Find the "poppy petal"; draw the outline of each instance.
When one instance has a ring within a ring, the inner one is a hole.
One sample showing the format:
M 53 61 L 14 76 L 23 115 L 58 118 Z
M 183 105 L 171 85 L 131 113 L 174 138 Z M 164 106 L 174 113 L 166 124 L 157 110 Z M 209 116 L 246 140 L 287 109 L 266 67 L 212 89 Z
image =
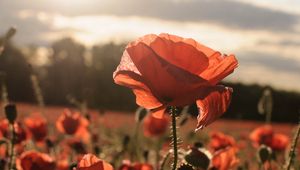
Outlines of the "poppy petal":
M 117 69 L 114 73 L 113 77 L 116 84 L 122 85 L 128 87 L 132 89 L 136 97 L 136 102 L 138 105 L 148 109 L 153 109 L 161 106 L 162 104 L 158 101 L 156 97 L 154 97 L 151 91 L 143 81 L 141 77 L 141 73 L 139 72 L 129 56 L 126 50 L 124 51 L 120 64 Z
M 235 57 L 234 55 L 224 56 L 222 56 L 220 52 L 214 50 L 199 43 L 193 39 L 189 38 L 184 38 L 173 35 L 167 34 L 160 34 L 159 37 L 162 37 L 166 39 L 174 42 L 177 43 L 181 42 L 182 43 L 188 44 L 194 47 L 199 51 L 203 53 L 208 59 L 208 64 L 205 63 L 206 66 L 207 64 L 206 70 L 205 70 L 199 74 L 196 75 L 198 75 L 212 83 L 214 85 L 216 84 L 227 76 L 232 73 L 234 69 L 238 67 L 238 62 Z M 190 59 L 185 61 L 188 62 L 193 61 L 192 63 L 194 63 L 198 67 L 204 64 L 204 63 L 200 63 L 194 61 L 199 61 L 200 62 L 201 57 L 199 57 L 195 59 L 190 58 Z M 185 49 L 184 54 L 186 51 Z M 178 53 L 181 55 L 183 54 Z M 192 72 L 195 73 L 197 72 Z
M 85 154 L 78 164 L 77 167 L 78 170 L 113 170 L 113 167 L 109 164 L 104 161 L 103 161 L 95 156 L 96 155 L 89 154 Z
M 165 113 L 166 107 L 165 107 L 161 106 L 163 107 L 159 107 L 156 109 L 152 109 L 151 112 L 152 116 L 156 118 L 161 119 L 163 118 Z
M 149 47 L 143 43 L 139 43 L 132 47 L 127 48 L 128 53 L 132 60 L 144 79 L 147 86 L 151 91 L 163 104 L 167 104 L 177 106 L 181 106 L 185 105 L 190 104 L 197 99 L 204 98 L 207 94 L 206 88 L 210 86 L 210 83 L 200 77 L 190 73 L 187 71 L 173 65 L 164 60 L 160 57 Z
M 207 80 L 213 85 L 217 84 L 220 81 L 233 72 L 236 67 L 238 66 L 238 62 L 235 57 L 234 55 L 226 56 L 221 56 L 221 54 L 217 52 L 209 58 L 209 65 L 207 69 L 200 74 L 198 75 Z
M 204 71 L 208 66 L 208 57 L 201 51 L 200 51 L 192 45 L 190 44 L 185 43 L 182 41 L 174 41 L 171 39 L 176 39 L 177 36 L 173 35 L 166 34 L 163 36 L 159 35 L 159 36 L 152 34 L 144 36 L 144 37 L 141 42 L 145 44 L 153 50 L 157 55 L 158 56 L 176 66 L 193 74 L 197 75 Z M 138 42 L 134 42 L 130 45 L 134 46 L 137 45 L 139 41 Z
M 216 51 L 208 47 L 203 45 L 191 38 L 185 38 L 174 35 L 171 35 L 166 33 L 163 33 L 159 34 L 159 37 L 162 37 L 168 40 L 175 42 L 182 42 L 186 44 L 188 44 L 194 47 L 199 51 L 200 51 L 206 55 L 208 57 L 209 57 L 215 53 Z
M 201 129 L 206 126 L 210 124 L 223 114 L 227 109 L 230 103 L 231 99 L 231 97 L 232 89 L 230 88 L 219 85 L 220 86 L 216 86 L 216 90 L 210 93 L 205 99 L 201 100 L 197 100 L 196 103 L 200 111 L 200 113 L 197 118 L 198 122 L 196 130 Z
M 162 104 L 158 101 L 156 97 L 153 96 L 151 91 L 141 80 L 140 76 L 135 74 L 136 73 L 131 72 L 119 71 L 114 78 L 115 83 L 121 85 L 128 87 L 132 89 L 136 97 L 136 102 L 138 105 L 148 109 L 153 109 L 162 106 Z

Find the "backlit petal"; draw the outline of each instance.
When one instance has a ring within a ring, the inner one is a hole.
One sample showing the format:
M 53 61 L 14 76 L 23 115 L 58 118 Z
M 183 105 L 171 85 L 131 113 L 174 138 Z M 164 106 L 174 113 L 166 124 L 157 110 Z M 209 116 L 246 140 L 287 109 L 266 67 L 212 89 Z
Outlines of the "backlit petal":
M 201 100 L 197 100 L 196 103 L 200 111 L 200 113 L 197 118 L 198 122 L 196 130 L 200 129 L 210 124 L 223 114 L 227 109 L 230 103 L 231 99 L 231 97 L 232 89 L 227 87 L 221 86 L 216 86 L 216 90 L 210 93 L 205 99 Z
M 141 74 L 145 82 L 151 91 L 157 98 L 160 101 L 164 104 L 168 103 L 166 104 L 177 106 L 182 106 L 190 104 L 194 101 L 199 98 L 204 98 L 207 94 L 206 87 L 210 86 L 209 82 L 176 66 L 169 63 L 158 56 L 151 48 L 146 45 L 142 43 L 138 43 L 134 48 L 127 48 L 128 53 L 137 68 Z

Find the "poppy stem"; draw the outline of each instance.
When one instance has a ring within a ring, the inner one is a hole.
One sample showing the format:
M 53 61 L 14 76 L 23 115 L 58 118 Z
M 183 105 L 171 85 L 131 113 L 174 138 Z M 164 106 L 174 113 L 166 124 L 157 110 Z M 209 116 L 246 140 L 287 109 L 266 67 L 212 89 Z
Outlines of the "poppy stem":
M 36 75 L 32 74 L 31 73 L 30 79 L 31 77 L 31 81 L 35 96 L 38 106 L 39 105 L 41 113 L 45 116 L 44 110 L 45 106 L 44 98 L 42 94 L 42 91 L 39 84 L 39 81 Z
M 12 139 L 11 137 L 11 142 L 9 154 L 9 159 L 10 157 L 9 162 L 9 170 L 14 170 L 14 151 L 15 135 L 15 131 L 14 124 L 12 123 L 10 123 L 10 128 Z
M 177 136 L 177 128 L 176 124 L 177 112 L 177 108 L 173 106 L 171 108 L 172 125 L 171 129 L 173 131 L 171 132 L 172 134 L 172 143 L 171 143 L 173 147 L 173 159 L 172 170 L 176 170 L 177 166 L 178 156 L 178 148 L 177 143 L 178 145 Z
M 162 162 L 160 166 L 160 170 L 163 170 L 166 163 L 171 153 L 169 151 L 164 157 Z
M 295 151 L 297 146 L 298 140 L 300 133 L 300 123 L 299 121 L 297 131 L 295 135 L 294 134 L 294 139 L 292 144 L 291 147 L 289 155 L 289 158 L 286 166 L 286 170 L 290 170 L 291 166 L 293 162 L 293 160 L 295 156 Z

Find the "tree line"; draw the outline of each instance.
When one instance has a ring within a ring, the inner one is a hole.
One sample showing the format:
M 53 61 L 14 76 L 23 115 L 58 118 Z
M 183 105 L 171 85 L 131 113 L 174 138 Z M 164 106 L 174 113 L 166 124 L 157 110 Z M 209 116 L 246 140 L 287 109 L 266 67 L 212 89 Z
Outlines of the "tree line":
M 69 38 L 65 38 L 53 43 L 50 47 L 50 52 L 47 57 L 47 63 L 43 65 L 34 65 L 36 59 L 31 57 L 39 47 L 33 46 L 29 46 L 26 53 L 9 41 L 0 57 L 0 68 L 1 86 L 6 85 L 9 100 L 16 102 L 22 102 L 37 103 L 37 98 L 35 95 L 36 88 L 32 84 L 32 75 L 36 76 L 44 101 L 48 105 L 59 105 L 68 106 L 76 103 L 86 103 L 88 107 L 101 110 L 109 110 L 132 111 L 137 107 L 133 93 L 125 87 L 118 86 L 113 82 L 112 75 L 120 61 L 126 43 L 118 44 L 111 43 L 94 46 L 88 49 L 83 45 Z M 264 116 L 259 114 L 257 110 L 257 104 L 262 94 L 265 87 L 257 85 L 247 85 L 239 83 L 233 83 L 225 82 L 226 85 L 234 88 L 232 102 L 226 114 L 224 114 L 223 118 L 243 119 L 264 120 Z M 273 99 L 273 113 L 272 120 L 280 122 L 298 122 L 300 106 L 300 94 L 295 92 L 291 92 L 276 90 L 271 88 Z M 197 113 L 194 104 L 190 109 L 192 113 Z M 3 94 L 3 88 L 1 88 L 1 94 Z

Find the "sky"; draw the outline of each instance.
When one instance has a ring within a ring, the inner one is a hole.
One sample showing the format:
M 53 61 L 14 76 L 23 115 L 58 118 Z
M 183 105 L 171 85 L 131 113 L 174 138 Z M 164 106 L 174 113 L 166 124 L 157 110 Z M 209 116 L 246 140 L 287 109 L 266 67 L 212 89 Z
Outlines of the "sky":
M 278 89 L 300 91 L 300 0 L 150 0 L 28 0 L 24 1 L 16 0 L 0 0 L 0 34 L 5 33 L 8 28 L 12 26 L 16 27 L 18 31 L 17 35 L 13 39 L 15 43 L 21 46 L 32 44 L 40 45 L 44 49 L 52 42 L 67 36 L 71 37 L 89 47 L 95 44 L 104 43 L 113 41 L 117 43 L 132 41 L 138 37 L 151 33 L 158 34 L 164 32 L 194 39 L 207 46 L 226 54 L 235 54 L 239 62 L 239 68 L 225 80 L 236 82 L 255 83 L 263 85 L 270 85 Z

